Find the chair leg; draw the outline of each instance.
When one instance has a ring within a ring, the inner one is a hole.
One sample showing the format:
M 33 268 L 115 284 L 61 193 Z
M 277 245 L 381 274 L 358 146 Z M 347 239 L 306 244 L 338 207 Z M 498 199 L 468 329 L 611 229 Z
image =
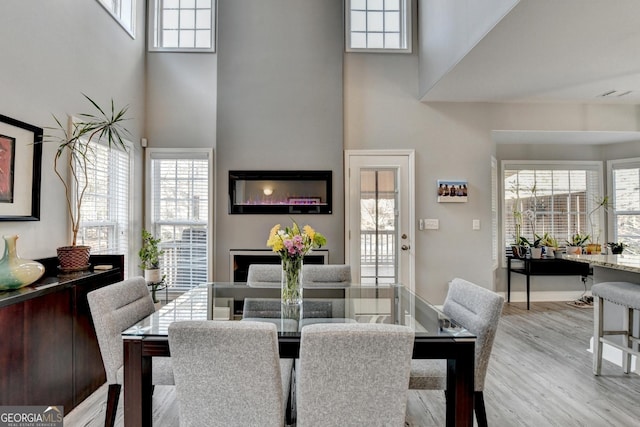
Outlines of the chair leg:
M 483 391 L 474 391 L 474 408 L 478 427 L 487 427 L 487 420 L 485 407 L 483 395 Z
M 108 393 L 107 405 L 106 409 L 105 422 L 105 427 L 114 427 L 117 409 L 121 388 L 121 384 L 109 384 Z
M 632 349 L 632 340 L 629 338 L 633 336 L 632 329 L 633 331 L 633 325 L 632 321 L 633 317 L 633 309 L 628 307 L 624 309 L 625 311 L 623 319 L 623 330 L 627 332 L 623 336 L 623 346 L 626 348 Z M 631 362 L 631 353 L 628 351 L 623 351 L 623 360 L 622 362 L 623 372 L 628 374 L 630 370 Z
M 593 373 L 597 376 L 601 374 L 602 356 L 602 344 L 601 339 L 603 335 L 603 327 L 604 315 L 603 317 L 604 299 L 596 296 L 594 299 L 593 311 L 594 315 L 593 357 Z

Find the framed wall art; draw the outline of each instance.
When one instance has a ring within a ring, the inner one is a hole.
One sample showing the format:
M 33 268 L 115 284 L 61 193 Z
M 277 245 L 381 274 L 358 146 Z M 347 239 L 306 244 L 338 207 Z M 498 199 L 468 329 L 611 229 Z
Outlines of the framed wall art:
M 468 182 L 465 180 L 437 180 L 437 201 L 441 203 L 454 203 L 467 202 L 468 194 Z
M 43 129 L 0 114 L 0 221 L 40 221 L 40 194 Z

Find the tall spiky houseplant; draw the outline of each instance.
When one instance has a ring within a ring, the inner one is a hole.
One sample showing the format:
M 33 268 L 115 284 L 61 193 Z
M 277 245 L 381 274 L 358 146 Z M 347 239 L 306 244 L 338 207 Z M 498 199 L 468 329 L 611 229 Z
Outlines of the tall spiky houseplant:
M 81 209 L 88 186 L 88 173 L 93 153 L 92 142 L 102 141 L 110 148 L 127 149 L 124 141 L 129 132 L 123 125 L 128 106 L 117 109 L 112 99 L 110 109 L 106 111 L 87 95 L 83 94 L 86 99 L 97 111 L 93 113 L 80 113 L 73 117 L 68 117 L 68 126 L 64 124 L 54 115 L 54 119 L 57 124 L 56 135 L 47 135 L 46 140 L 58 143 L 58 147 L 54 158 L 54 171 L 64 186 L 66 201 L 66 208 L 70 219 L 72 235 L 71 245 L 58 248 L 58 256 L 62 270 L 69 271 L 88 268 L 90 247 L 76 245 L 81 222 Z M 64 176 L 67 171 L 69 179 Z

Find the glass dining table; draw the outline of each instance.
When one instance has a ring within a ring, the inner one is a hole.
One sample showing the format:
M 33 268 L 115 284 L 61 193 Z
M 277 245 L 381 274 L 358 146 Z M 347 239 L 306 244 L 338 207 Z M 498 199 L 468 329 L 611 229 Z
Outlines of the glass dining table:
M 278 326 L 279 351 L 282 358 L 298 358 L 302 327 L 319 322 L 347 322 L 386 323 L 408 325 L 415 331 L 413 359 L 447 359 L 447 373 L 446 426 L 473 426 L 474 358 L 476 336 L 460 326 L 434 306 L 401 285 L 361 285 L 357 284 L 304 288 L 303 304 L 292 307 L 280 304 L 280 288 L 254 287 L 241 283 L 212 282 L 203 284 L 187 292 L 123 332 L 124 370 L 124 422 L 126 427 L 152 426 L 152 386 L 151 381 L 152 357 L 171 356 L 168 341 L 168 328 L 171 323 L 188 320 L 205 320 L 236 321 L 247 319 L 271 322 Z

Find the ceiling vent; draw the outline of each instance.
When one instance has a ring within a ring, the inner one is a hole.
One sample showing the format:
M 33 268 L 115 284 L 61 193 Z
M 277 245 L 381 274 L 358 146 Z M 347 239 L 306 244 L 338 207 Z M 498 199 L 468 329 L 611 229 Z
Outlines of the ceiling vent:
M 629 90 L 625 91 L 609 90 L 597 96 L 600 97 L 622 97 L 630 94 L 633 91 Z

